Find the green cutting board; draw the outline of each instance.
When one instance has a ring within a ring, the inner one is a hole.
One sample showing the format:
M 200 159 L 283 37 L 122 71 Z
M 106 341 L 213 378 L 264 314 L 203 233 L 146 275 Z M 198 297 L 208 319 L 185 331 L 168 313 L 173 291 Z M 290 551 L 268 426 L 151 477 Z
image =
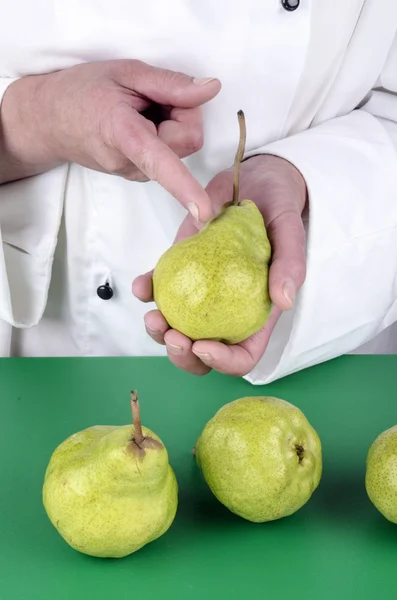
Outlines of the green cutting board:
M 213 373 L 200 379 L 177 370 L 165 359 L 5 359 L 0 361 L 0 594 L 1 600 L 153 600 L 254 599 L 350 600 L 395 599 L 397 595 L 397 526 L 386 521 L 369 502 L 364 487 L 365 461 L 369 446 L 379 433 L 397 423 L 397 356 L 347 356 L 288 377 L 267 386 L 254 387 L 242 380 Z M 69 548 L 49 522 L 42 505 L 41 490 L 45 469 L 53 449 L 72 433 L 95 424 L 124 424 L 130 422 L 129 390 L 135 387 L 140 394 L 143 422 L 164 440 L 179 482 L 179 509 L 175 522 L 167 534 L 135 554 L 120 560 L 93 559 Z M 190 452 L 204 424 L 224 404 L 243 395 L 278 395 L 301 408 L 322 439 L 324 464 L 322 482 L 310 501 L 296 515 L 268 524 L 251 524 L 230 513 L 208 492 Z

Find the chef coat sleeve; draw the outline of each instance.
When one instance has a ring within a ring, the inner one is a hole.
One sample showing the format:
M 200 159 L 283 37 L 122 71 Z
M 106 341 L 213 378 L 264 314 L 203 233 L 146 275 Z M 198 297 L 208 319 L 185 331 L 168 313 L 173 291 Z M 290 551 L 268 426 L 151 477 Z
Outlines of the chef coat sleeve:
M 397 40 L 390 53 L 381 76 L 365 105 L 344 116 L 330 120 L 303 132 L 252 151 L 247 156 L 264 153 L 280 156 L 292 163 L 304 176 L 308 188 L 309 206 L 307 218 L 307 279 L 298 295 L 295 309 L 283 314 L 274 331 L 267 350 L 259 363 L 246 378 L 253 384 L 263 384 L 354 350 L 374 337 L 397 319 Z
M 51 271 L 63 206 L 63 193 L 68 166 L 62 166 L 46 173 L 14 182 L 0 185 L 0 320 L 13 326 L 22 328 L 32 326 L 38 323 L 43 313 L 46 304 L 51 276 Z M 8 87 L 15 79 L 0 77 L 0 112 L 2 98 Z

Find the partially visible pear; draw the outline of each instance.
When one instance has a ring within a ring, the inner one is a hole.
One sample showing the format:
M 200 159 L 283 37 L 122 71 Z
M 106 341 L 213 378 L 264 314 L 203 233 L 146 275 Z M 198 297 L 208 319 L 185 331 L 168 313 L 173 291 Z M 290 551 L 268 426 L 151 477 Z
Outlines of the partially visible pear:
M 163 535 L 170 527 L 175 517 L 178 501 L 178 486 L 173 470 L 169 464 L 167 450 L 159 438 L 150 430 L 141 426 L 139 405 L 136 393 L 132 391 L 131 398 L 134 426 L 94 426 L 74 434 L 57 447 L 52 455 L 45 474 L 43 489 L 43 503 L 49 519 L 67 543 L 77 551 L 96 557 L 121 558 L 134 552 Z
M 243 112 L 239 110 L 240 142 L 235 161 L 235 177 L 233 193 L 233 201 L 223 206 L 218 216 L 208 223 L 196 234 L 172 246 L 160 258 L 153 272 L 153 293 L 155 302 L 171 327 L 181 332 L 193 340 L 206 339 L 218 340 L 231 344 L 240 342 L 260 330 L 269 318 L 271 303 L 268 287 L 268 277 L 271 249 L 262 215 L 254 203 L 248 199 L 239 201 L 239 167 L 245 148 L 245 124 Z
M 288 402 L 279 398 L 263 396 L 241 398 L 223 406 L 205 426 L 195 446 L 196 461 L 209 487 L 218 500 L 234 513 L 247 520 L 254 522 L 264 522 L 279 519 L 293 514 L 307 502 L 319 484 L 322 472 L 322 451 L 320 438 L 300 409 Z
M 397 524 L 397 425 L 381 433 L 373 442 L 367 454 L 366 467 L 365 484 L 367 493 L 371 501 L 381 514 L 388 520 Z

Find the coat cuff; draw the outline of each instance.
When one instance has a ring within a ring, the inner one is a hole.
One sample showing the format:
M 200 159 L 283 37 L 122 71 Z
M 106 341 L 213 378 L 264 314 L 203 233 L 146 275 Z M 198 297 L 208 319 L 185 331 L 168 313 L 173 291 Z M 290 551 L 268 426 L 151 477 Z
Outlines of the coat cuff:
M 52 266 L 63 209 L 63 200 L 68 166 L 63 166 L 40 175 L 14 182 L 0 185 L 0 320 L 19 328 L 30 327 L 37 324 L 42 316 L 46 305 L 51 276 Z

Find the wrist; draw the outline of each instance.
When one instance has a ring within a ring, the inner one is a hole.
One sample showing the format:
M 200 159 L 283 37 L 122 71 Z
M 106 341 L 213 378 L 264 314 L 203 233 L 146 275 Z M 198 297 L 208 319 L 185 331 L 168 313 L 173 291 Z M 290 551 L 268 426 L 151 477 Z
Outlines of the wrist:
M 256 154 L 246 159 L 244 162 L 249 163 L 249 168 L 262 169 L 265 171 L 270 186 L 273 182 L 277 186 L 281 185 L 291 192 L 296 200 L 298 206 L 298 210 L 302 213 L 306 205 L 308 198 L 308 193 L 305 179 L 299 170 L 288 160 L 278 156 L 270 154 Z
M 51 144 L 47 131 L 46 107 L 42 101 L 40 91 L 47 75 L 22 77 L 11 84 L 4 95 L 0 111 L 0 123 L 1 151 L 9 173 L 8 180 L 22 178 L 42 172 L 62 163 L 61 159 L 57 157 Z

